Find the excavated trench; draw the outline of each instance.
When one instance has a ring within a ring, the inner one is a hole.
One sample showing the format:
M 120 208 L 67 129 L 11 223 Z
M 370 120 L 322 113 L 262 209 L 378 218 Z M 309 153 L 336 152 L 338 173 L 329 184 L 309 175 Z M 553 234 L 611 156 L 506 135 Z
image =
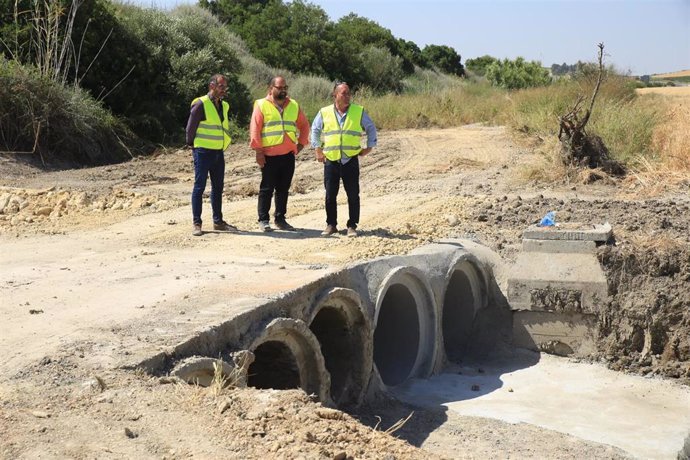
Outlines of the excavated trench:
M 496 350 L 498 356 L 514 347 L 520 338 L 528 349 L 538 346 L 534 340 L 544 335 L 542 325 L 559 318 L 581 315 L 579 311 L 543 311 L 541 320 L 533 323 L 516 323 L 516 312 L 498 284 L 509 281 L 498 257 L 488 249 L 471 242 L 448 241 L 423 247 L 408 255 L 382 258 L 352 266 L 326 276 L 212 327 L 172 350 L 140 364 L 156 374 L 172 368 L 172 373 L 189 381 L 211 380 L 213 361 L 220 356 L 222 372 L 235 383 L 263 389 L 285 389 L 300 388 L 326 405 L 348 409 L 387 393 L 414 404 L 438 404 L 437 397 L 447 398 L 449 408 L 460 402 L 480 416 L 482 408 L 472 409 L 471 402 L 480 396 L 499 398 L 506 392 L 499 391 L 505 379 L 534 378 L 539 384 L 548 383 L 550 372 L 534 377 L 528 372 L 540 359 L 536 352 L 523 362 L 511 362 L 494 372 L 467 367 L 467 363 L 481 361 Z M 563 331 L 554 329 L 560 341 L 573 337 L 586 345 L 577 326 Z M 621 447 L 636 442 L 636 437 L 617 441 Z M 568 423 L 559 428 L 559 420 L 549 421 L 557 429 L 568 432 Z M 528 395 L 528 389 L 538 384 L 529 381 L 521 394 Z M 540 403 L 524 400 L 524 407 L 538 407 Z M 516 285 L 515 294 L 526 292 L 524 286 Z M 593 425 L 592 433 L 603 433 L 601 427 Z M 535 396 L 541 401 L 551 389 Z M 521 407 L 516 413 L 530 415 Z M 189 364 L 195 357 L 196 367 Z M 551 416 L 539 415 L 540 420 Z

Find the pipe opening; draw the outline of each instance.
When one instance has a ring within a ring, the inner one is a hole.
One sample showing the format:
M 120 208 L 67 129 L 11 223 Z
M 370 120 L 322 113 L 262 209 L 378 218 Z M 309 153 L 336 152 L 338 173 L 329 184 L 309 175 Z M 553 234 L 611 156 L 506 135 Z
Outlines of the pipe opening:
M 402 284 L 392 284 L 385 294 L 379 312 L 374 337 L 374 360 L 382 380 L 387 385 L 392 386 L 400 384 L 408 378 L 414 367 L 417 358 L 420 341 L 420 322 L 415 299 L 409 289 Z
M 352 359 L 357 357 L 361 352 L 358 348 L 355 336 L 348 323 L 346 316 L 336 308 L 324 306 L 314 318 L 310 327 L 320 344 L 326 367 L 331 376 L 331 398 L 337 402 L 341 400 L 351 379 L 351 371 L 353 366 Z
M 461 270 L 455 270 L 449 281 L 444 299 L 442 314 L 442 327 L 444 346 L 448 360 L 455 363 L 461 362 L 468 348 L 475 312 L 475 298 L 472 288 L 472 284 L 466 273 Z
M 300 388 L 300 378 L 299 369 L 295 357 L 287 345 L 278 341 L 267 341 L 258 346 L 254 351 L 255 359 L 248 369 L 248 386 L 263 389 L 289 389 Z

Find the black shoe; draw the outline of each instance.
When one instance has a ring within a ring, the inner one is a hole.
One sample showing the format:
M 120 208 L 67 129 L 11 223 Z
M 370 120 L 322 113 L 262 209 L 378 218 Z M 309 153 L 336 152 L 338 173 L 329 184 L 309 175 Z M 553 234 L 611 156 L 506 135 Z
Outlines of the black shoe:
M 276 221 L 274 224 L 277 229 L 285 231 L 296 231 L 295 227 L 294 227 L 285 221 L 280 222 Z
M 237 227 L 234 226 L 224 221 L 222 221 L 214 224 L 213 226 L 215 231 L 221 231 L 236 232 L 238 231 Z

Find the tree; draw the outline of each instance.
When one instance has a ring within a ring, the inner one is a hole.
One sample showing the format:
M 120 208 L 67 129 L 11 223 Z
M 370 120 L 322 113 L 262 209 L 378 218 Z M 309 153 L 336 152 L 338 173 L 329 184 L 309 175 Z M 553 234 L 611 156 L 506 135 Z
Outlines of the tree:
M 399 92 L 402 88 L 402 82 L 403 72 L 401 64 L 402 59 L 397 56 L 393 56 L 387 49 L 378 47 L 372 45 L 364 49 L 359 56 L 361 60 L 364 74 L 365 76 L 364 80 L 368 86 L 378 93 L 384 93 L 390 91 Z
M 464 68 L 461 62 L 461 56 L 456 52 L 454 48 L 444 45 L 432 45 L 426 45 L 422 51 L 422 55 L 428 64 L 437 68 L 441 71 L 459 76 L 465 76 Z
M 420 50 L 414 43 L 396 38 L 389 29 L 384 28 L 374 21 L 357 15 L 351 12 L 350 14 L 341 18 L 335 25 L 335 39 L 337 43 L 343 40 L 350 46 L 355 47 L 350 49 L 364 50 L 370 46 L 387 49 L 392 56 L 399 57 L 401 69 L 407 74 L 414 72 L 414 65 L 419 63 L 414 60 L 423 61 Z
M 489 55 L 485 55 L 483 56 L 471 59 L 467 59 L 465 63 L 465 67 L 470 71 L 479 76 L 484 76 L 489 66 L 499 61 L 498 59 Z
M 227 24 L 234 31 L 239 34 L 243 25 L 249 18 L 258 14 L 272 1 L 270 0 L 199 0 L 199 6 L 210 11 L 222 21 Z

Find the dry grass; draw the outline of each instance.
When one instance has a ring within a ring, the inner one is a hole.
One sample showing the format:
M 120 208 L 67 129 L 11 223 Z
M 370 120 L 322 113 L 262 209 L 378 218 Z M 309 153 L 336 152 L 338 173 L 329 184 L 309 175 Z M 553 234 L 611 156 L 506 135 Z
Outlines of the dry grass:
M 536 148 L 537 155 L 533 161 L 529 161 L 520 169 L 519 176 L 526 181 L 547 182 L 555 182 L 568 181 L 571 175 L 570 171 L 564 164 L 561 158 L 560 149 L 560 143 L 556 137 L 548 137 L 540 147 Z
M 690 86 L 677 86 L 673 87 L 669 86 L 670 87 L 659 87 L 639 88 L 635 91 L 640 95 L 657 94 L 665 96 L 690 97 Z
M 690 90 L 687 97 L 663 98 L 657 95 L 655 99 L 649 98 L 650 103 L 655 102 L 662 104 L 667 104 L 668 108 L 662 122 L 655 127 L 652 137 L 651 147 L 656 156 L 652 159 L 644 157 L 638 158 L 636 162 L 637 167 L 626 180 L 628 191 L 636 195 L 653 196 L 673 189 L 687 186 L 690 182 L 690 129 Z
M 676 238 L 673 238 L 653 232 L 648 233 L 637 231 L 627 232 L 623 229 L 616 230 L 616 238 L 619 244 L 624 242 L 632 246 L 637 251 L 650 250 L 657 254 L 663 253 L 668 254 L 676 252 L 684 249 L 686 244 L 680 241 Z
M 690 172 L 690 92 L 689 90 L 688 97 L 672 105 L 664 122 L 661 123 L 653 133 L 652 141 L 652 145 L 655 151 L 659 152 L 660 159 L 663 164 L 672 170 Z

